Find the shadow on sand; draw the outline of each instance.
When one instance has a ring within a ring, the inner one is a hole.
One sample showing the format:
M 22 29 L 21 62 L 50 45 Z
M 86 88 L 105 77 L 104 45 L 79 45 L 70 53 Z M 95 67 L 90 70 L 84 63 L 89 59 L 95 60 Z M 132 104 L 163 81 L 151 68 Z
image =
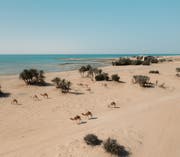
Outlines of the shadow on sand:
M 4 98 L 3 97 L 5 98 L 10 96 L 12 94 L 8 93 L 0 92 L 0 98 Z

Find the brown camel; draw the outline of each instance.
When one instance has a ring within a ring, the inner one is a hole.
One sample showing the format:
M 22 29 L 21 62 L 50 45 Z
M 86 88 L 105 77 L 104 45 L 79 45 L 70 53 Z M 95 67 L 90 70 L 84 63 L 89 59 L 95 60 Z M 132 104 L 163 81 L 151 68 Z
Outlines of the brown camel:
M 78 124 L 82 123 L 81 122 L 81 117 L 78 115 L 77 114 L 74 118 L 70 118 L 70 120 L 74 121 L 74 119 L 77 123 Z
M 81 114 L 89 119 L 93 117 L 92 112 L 89 111 L 85 113 L 83 113 Z
M 111 104 L 107 106 L 109 107 L 113 107 L 116 108 L 117 106 L 115 102 L 114 101 L 110 103 Z
M 42 94 L 39 94 L 45 98 L 48 98 L 48 94 L 46 93 Z
M 18 104 L 18 100 L 17 99 L 13 99 L 11 103 L 12 104 Z
M 91 91 L 91 88 L 88 88 L 85 90 L 90 91 Z
M 34 95 L 33 98 L 35 100 L 40 100 L 38 96 L 36 95 Z

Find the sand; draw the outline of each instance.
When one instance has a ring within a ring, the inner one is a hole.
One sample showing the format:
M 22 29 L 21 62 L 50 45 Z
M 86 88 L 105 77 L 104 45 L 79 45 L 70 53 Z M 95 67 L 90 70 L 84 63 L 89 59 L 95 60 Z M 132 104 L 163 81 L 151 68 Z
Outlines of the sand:
M 100 139 L 104 140 L 109 137 L 117 139 L 118 142 L 126 147 L 131 153 L 131 157 L 152 157 L 156 156 L 161 157 L 180 157 L 180 151 L 180 78 L 175 76 L 176 73 L 175 68 L 180 66 L 180 62 L 177 58 L 176 61 L 156 64 L 149 66 L 123 66 L 117 67 L 109 66 L 103 68 L 103 71 L 113 74 L 119 74 L 121 78 L 125 83 L 107 82 L 98 82 L 92 81 L 88 78 L 82 78 L 77 71 L 49 73 L 46 74 L 46 81 L 49 82 L 56 76 L 70 80 L 73 84 L 72 89 L 73 93 L 67 94 L 63 94 L 53 86 L 42 87 L 30 86 L 26 86 L 23 81 L 19 79 L 17 75 L 9 76 L 0 76 L 0 81 L 3 91 L 12 93 L 9 98 L 0 98 L 0 157 L 93 157 L 110 157 L 111 155 L 105 152 L 102 146 L 92 147 L 86 145 L 83 139 L 86 134 L 93 133 L 97 135 Z M 152 83 L 159 79 L 159 84 L 165 83 L 166 90 L 158 87 L 152 88 L 142 88 L 131 83 L 132 75 L 142 74 L 150 76 Z M 89 120 L 83 117 L 84 124 L 78 125 L 68 118 L 89 110 L 93 113 L 94 119 Z M 106 106 L 114 100 L 120 108 L 109 108 Z M 88 84 L 92 91 L 87 91 L 85 87 L 79 86 L 78 83 Z M 31 98 L 35 93 L 40 97 L 41 101 L 36 101 Z M 149 70 L 159 70 L 161 74 L 148 74 Z M 18 99 L 20 105 L 10 104 L 13 98 Z M 49 100 L 38 95 L 47 92 L 49 95 Z M 102 84 L 107 83 L 107 88 Z

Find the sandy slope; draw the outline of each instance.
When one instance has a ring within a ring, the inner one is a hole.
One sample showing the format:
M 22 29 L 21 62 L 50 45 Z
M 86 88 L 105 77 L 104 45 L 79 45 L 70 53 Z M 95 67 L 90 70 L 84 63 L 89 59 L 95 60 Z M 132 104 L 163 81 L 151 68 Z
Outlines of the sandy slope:
M 155 156 L 164 157 L 180 157 L 180 113 L 180 79 L 175 76 L 175 68 L 180 66 L 179 60 L 173 62 L 147 66 L 106 67 L 102 69 L 110 74 L 117 73 L 121 76 L 121 80 L 127 83 L 107 82 L 108 87 L 104 87 L 102 82 L 93 82 L 87 78 L 81 78 L 77 71 L 57 73 L 50 73 L 46 74 L 48 83 L 53 77 L 57 76 L 71 80 L 73 83 L 73 91 L 80 94 L 70 94 L 62 95 L 54 86 L 42 87 L 37 87 L 25 86 L 23 82 L 16 76 L 0 76 L 0 83 L 5 91 L 11 92 L 11 97 L 7 98 L 0 98 L 0 156 L 3 157 L 93 157 L 106 157 L 111 156 L 103 151 L 102 146 L 93 148 L 86 146 L 83 140 L 84 136 L 89 133 L 94 133 L 103 140 L 109 137 L 116 138 L 122 144 L 126 146 L 132 153 L 131 157 L 151 157 Z M 150 89 L 143 89 L 138 86 L 131 83 L 131 77 L 136 74 L 144 74 L 150 76 L 153 83 L 158 79 L 160 84 L 164 82 L 168 89 L 162 89 L 158 87 Z M 86 123 L 79 125 L 69 120 L 69 118 L 88 110 L 92 111 L 96 119 L 90 120 L 83 119 Z M 39 94 L 47 91 L 51 99 L 45 99 L 41 97 L 41 101 L 35 101 L 31 98 L 33 94 Z M 111 109 L 106 106 L 112 101 L 116 101 L 121 108 Z M 87 84 L 91 87 L 92 91 L 86 91 L 86 87 L 77 86 L 77 83 L 83 83 Z M 22 105 L 11 105 L 12 98 L 17 98 Z M 161 75 L 148 74 L 149 70 L 159 70 Z

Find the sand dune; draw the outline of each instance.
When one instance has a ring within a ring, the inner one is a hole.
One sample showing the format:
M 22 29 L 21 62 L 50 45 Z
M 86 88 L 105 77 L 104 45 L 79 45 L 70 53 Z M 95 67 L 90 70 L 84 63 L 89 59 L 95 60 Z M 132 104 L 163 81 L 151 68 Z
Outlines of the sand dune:
M 73 84 L 72 88 L 73 92 L 69 94 L 63 94 L 53 86 L 42 87 L 26 86 L 23 81 L 19 80 L 17 75 L 0 77 L 0 83 L 4 91 L 12 93 L 9 98 L 0 98 L 0 156 L 3 157 L 90 157 L 107 157 L 112 156 L 105 152 L 101 146 L 92 148 L 84 143 L 83 138 L 87 133 L 95 133 L 100 139 L 104 140 L 110 137 L 117 139 L 119 143 L 127 147 L 130 152 L 132 157 L 151 157 L 155 156 L 164 157 L 180 157 L 180 124 L 179 126 L 180 118 L 180 93 L 180 78 L 176 77 L 175 67 L 180 67 L 180 62 L 177 58 L 176 61 L 167 63 L 154 64 L 150 66 L 131 66 L 111 67 L 113 66 L 104 67 L 102 70 L 111 74 L 117 73 L 125 83 L 105 82 L 94 82 L 87 78 L 82 78 L 77 71 L 54 73 L 50 73 L 46 74 L 46 81 L 49 82 L 56 76 L 70 80 Z M 152 88 L 142 88 L 131 83 L 132 75 L 142 74 L 150 76 L 153 83 L 158 79 L 160 84 L 165 82 L 166 90 L 158 87 Z M 69 118 L 90 110 L 96 118 L 89 120 L 83 117 L 84 124 L 78 125 Z M 107 105 L 114 100 L 120 108 L 108 108 Z M 88 84 L 92 91 L 87 91 L 85 87 L 79 86 L 78 83 Z M 12 105 L 10 101 L 15 97 L 21 105 Z M 149 70 L 159 70 L 161 75 L 149 74 Z M 40 97 L 41 101 L 35 101 L 31 98 L 35 93 Z M 49 99 L 42 98 L 39 94 L 46 92 L 49 94 Z M 107 83 L 107 87 L 103 87 L 103 83 Z

